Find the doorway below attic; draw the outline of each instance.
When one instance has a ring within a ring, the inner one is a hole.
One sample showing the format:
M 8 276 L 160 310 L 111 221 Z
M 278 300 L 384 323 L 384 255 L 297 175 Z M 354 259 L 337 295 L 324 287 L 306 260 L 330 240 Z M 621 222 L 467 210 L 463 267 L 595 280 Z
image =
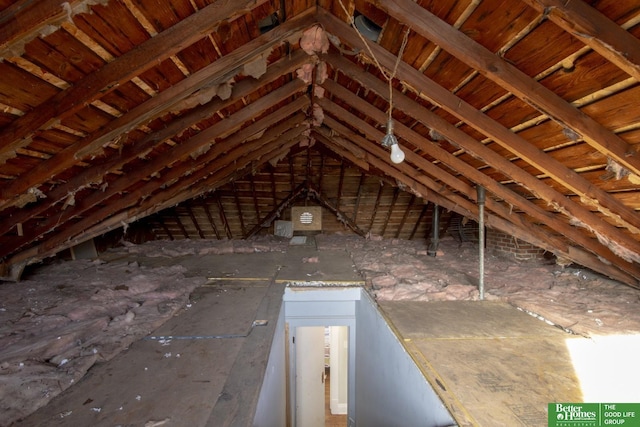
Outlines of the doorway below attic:
M 293 427 L 320 427 L 326 425 L 324 395 L 325 391 L 324 348 L 325 326 L 340 327 L 338 341 L 343 340 L 333 350 L 344 350 L 342 358 L 348 360 L 344 371 L 344 363 L 332 364 L 330 371 L 339 382 L 347 378 L 347 426 L 389 426 L 388 421 L 400 417 L 406 425 L 424 425 L 431 426 L 452 425 L 453 419 L 388 324 L 374 302 L 360 286 L 307 286 L 296 284 L 285 289 L 279 323 L 283 326 L 276 329 L 254 422 L 256 426 L 285 425 Z M 308 393 L 307 380 L 316 390 Z

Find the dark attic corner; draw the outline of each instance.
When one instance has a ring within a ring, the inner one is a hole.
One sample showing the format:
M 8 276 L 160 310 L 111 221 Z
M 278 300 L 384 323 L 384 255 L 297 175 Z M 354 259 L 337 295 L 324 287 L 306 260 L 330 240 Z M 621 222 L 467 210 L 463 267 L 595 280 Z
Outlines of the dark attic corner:
M 625 403 L 640 416 L 640 394 L 634 361 L 640 357 L 640 115 L 640 10 L 634 0 L 462 0 L 458 2 L 337 0 L 70 0 L 5 0 L 0 7 L 0 426 L 60 425 L 231 426 L 555 425 L 552 415 L 588 403 Z M 620 423 L 614 418 L 581 421 Z

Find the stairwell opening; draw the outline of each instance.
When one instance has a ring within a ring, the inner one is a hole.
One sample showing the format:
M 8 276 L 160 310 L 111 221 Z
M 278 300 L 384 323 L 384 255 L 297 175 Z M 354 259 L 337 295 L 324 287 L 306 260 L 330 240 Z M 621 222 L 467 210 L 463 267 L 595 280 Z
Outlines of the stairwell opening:
M 361 287 L 320 287 L 288 286 L 284 292 L 283 302 L 254 421 L 255 426 L 325 427 L 325 418 L 316 416 L 318 410 L 309 410 L 299 377 L 307 377 L 319 391 L 324 371 L 317 363 L 324 365 L 323 354 L 325 327 L 343 327 L 346 365 L 336 370 L 338 382 L 341 374 L 346 377 L 346 422 L 348 427 L 365 426 L 371 427 L 397 425 L 434 426 L 450 426 L 455 424 L 454 420 L 387 322 L 374 301 Z M 310 351 L 315 352 L 315 361 L 310 361 Z M 318 346 L 321 354 L 318 361 Z

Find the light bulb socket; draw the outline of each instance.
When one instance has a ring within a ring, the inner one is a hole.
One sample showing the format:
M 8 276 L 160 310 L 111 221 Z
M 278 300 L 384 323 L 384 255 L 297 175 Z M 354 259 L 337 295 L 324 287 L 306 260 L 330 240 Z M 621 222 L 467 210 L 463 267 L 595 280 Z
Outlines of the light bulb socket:
M 387 128 L 386 133 L 381 142 L 381 144 L 385 147 L 390 147 L 398 143 L 397 139 L 393 133 L 394 128 L 394 124 L 392 119 L 389 119 L 387 123 Z
M 393 145 L 397 145 L 398 143 L 397 139 L 394 134 L 388 133 L 382 138 L 381 143 L 384 147 L 390 148 Z

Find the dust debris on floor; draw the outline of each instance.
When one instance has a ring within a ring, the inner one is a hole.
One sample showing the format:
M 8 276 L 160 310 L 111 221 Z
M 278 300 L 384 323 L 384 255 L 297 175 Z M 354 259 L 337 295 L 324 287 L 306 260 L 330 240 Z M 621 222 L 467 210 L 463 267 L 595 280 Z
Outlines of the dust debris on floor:
M 0 425 L 7 426 L 31 413 L 77 382 L 96 364 L 110 360 L 134 342 L 146 337 L 181 310 L 189 310 L 195 303 L 190 297 L 196 288 L 207 283 L 206 273 L 192 267 L 205 257 L 209 261 L 219 255 L 294 251 L 287 240 L 272 236 L 243 241 L 153 241 L 141 245 L 125 244 L 102 254 L 98 260 L 58 261 L 32 268 L 21 282 L 0 284 Z M 547 260 L 519 262 L 500 256 L 487 255 L 485 267 L 485 299 L 505 301 L 569 332 L 589 336 L 640 332 L 640 292 L 581 266 L 564 267 Z M 364 238 L 337 234 L 325 235 L 315 235 L 317 253 L 343 251 L 362 278 L 365 288 L 379 301 L 399 300 L 430 301 L 478 299 L 478 244 L 442 239 L 436 257 L 427 256 L 427 242 L 414 240 Z M 171 338 L 158 337 L 158 344 L 166 358 L 177 358 L 181 355 L 170 350 Z M 320 275 L 323 270 L 322 256 L 305 254 L 301 262 L 313 264 Z

